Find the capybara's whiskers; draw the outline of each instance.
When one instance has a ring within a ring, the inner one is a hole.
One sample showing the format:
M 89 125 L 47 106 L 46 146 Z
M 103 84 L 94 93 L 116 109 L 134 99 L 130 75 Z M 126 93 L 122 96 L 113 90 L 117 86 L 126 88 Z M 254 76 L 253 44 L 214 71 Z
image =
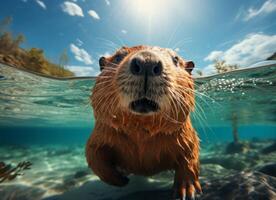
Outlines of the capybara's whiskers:
M 182 49 L 184 45 L 186 45 L 188 43 L 192 42 L 191 38 L 187 38 L 186 40 L 181 40 L 176 43 L 172 48 L 175 49 L 177 48 Z
M 181 108 L 182 113 L 185 117 L 186 119 L 186 114 L 185 110 L 187 110 L 187 104 L 186 106 L 187 102 L 185 101 L 181 101 L 181 99 L 179 96 L 177 99 L 177 103 L 178 103 L 180 110 Z M 177 95 L 177 91 L 173 91 L 176 93 Z M 178 95 L 180 96 L 179 93 Z
M 111 83 L 112 81 L 111 77 L 107 77 L 110 78 L 104 81 L 102 81 L 98 84 L 97 82 L 98 85 L 106 85 L 107 83 Z M 101 87 L 101 89 L 102 89 L 102 88 Z
M 175 119 L 178 120 L 177 109 L 177 108 L 176 104 L 174 100 L 174 94 L 173 93 L 170 89 L 168 90 L 170 94 L 168 96 L 170 105 L 169 109 L 171 107 L 173 108 L 168 110 L 171 110 L 172 114 L 175 115 Z
M 188 92 L 194 92 L 194 90 L 189 89 L 185 88 L 181 88 L 179 85 L 177 89 L 176 87 L 176 91 L 179 90 L 185 93 L 185 95 L 189 96 L 189 98 L 193 98 L 195 97 Z M 202 111 L 204 115 L 204 118 L 206 118 L 202 108 L 203 107 L 199 106 L 201 112 Z M 197 109 L 195 113 L 197 114 Z
M 168 116 L 170 115 L 164 112 L 162 112 L 162 114 L 165 118 L 174 123 L 180 124 L 179 123 L 181 124 L 182 123 L 176 120 L 170 116 Z
M 117 91 L 112 91 L 108 93 L 105 93 L 107 94 L 99 97 L 101 100 L 100 99 L 99 104 L 96 105 L 95 109 L 98 109 L 102 111 L 100 112 L 108 112 L 113 111 L 113 109 L 114 107 L 111 108 L 111 106 L 104 106 L 103 108 L 103 105 L 109 105 L 111 104 L 106 101 L 109 101 L 111 96 L 113 96 L 116 92 Z M 101 101 L 104 100 L 103 102 Z M 100 107 L 101 105 L 101 109 Z
M 199 108 L 199 110 L 195 109 L 194 113 L 195 115 L 194 114 L 195 119 L 199 122 L 202 127 L 206 127 L 207 126 L 208 128 L 208 125 L 206 121 L 207 118 L 206 117 L 203 109 L 197 102 L 195 106 L 197 108 Z M 187 90 L 191 91 L 191 90 L 186 88 L 185 90 Z M 178 88 L 181 89 L 183 90 L 183 88 Z M 194 92 L 193 90 L 192 92 Z M 202 98 L 201 96 L 200 98 Z
M 194 91 L 194 92 L 196 96 L 197 97 L 201 99 L 212 111 L 213 109 L 213 108 L 207 100 L 203 98 L 206 98 L 212 101 L 212 103 L 213 103 L 217 102 L 212 98 L 207 95 L 204 94 L 197 91 Z M 222 105 L 218 103 L 219 107 L 220 106 Z M 191 89 L 187 89 L 185 90 L 189 90 Z
M 207 95 L 196 90 L 193 91 L 193 92 L 201 96 L 203 96 L 215 103 L 216 101 L 216 100 Z M 217 102 L 219 106 L 223 106 L 222 105 Z M 194 84 L 195 84 L 195 83 L 194 82 Z
M 121 47 L 112 41 L 105 38 L 101 38 L 97 37 L 99 38 L 95 38 L 102 41 L 106 43 L 102 43 L 110 47 L 111 48 L 113 48 L 110 50 L 115 51 L 119 48 Z
M 122 39 L 120 37 L 116 36 L 116 37 L 119 41 L 121 45 L 122 46 L 126 46 Z
M 173 96 L 174 101 L 172 102 L 177 103 L 175 104 L 179 106 L 175 106 L 175 114 L 178 122 L 178 115 L 179 113 L 177 108 L 180 108 L 182 112 L 183 115 L 185 115 L 185 113 L 182 107 L 182 103 L 183 102 L 179 101 L 179 96 L 178 98 L 179 94 L 175 91 L 172 90 L 170 91 L 172 96 Z
M 174 39 L 175 35 L 179 29 L 180 27 L 181 22 L 180 21 L 176 27 L 175 25 L 175 28 L 172 32 L 169 38 L 166 46 L 169 47 L 170 47 L 170 44 L 173 39 Z

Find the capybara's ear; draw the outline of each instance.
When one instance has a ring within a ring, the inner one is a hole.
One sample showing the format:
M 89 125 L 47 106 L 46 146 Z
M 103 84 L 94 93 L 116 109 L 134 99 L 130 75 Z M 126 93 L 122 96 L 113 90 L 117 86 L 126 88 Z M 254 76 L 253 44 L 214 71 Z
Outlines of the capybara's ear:
M 191 74 L 192 71 L 194 67 L 194 62 L 192 61 L 186 61 L 185 64 L 185 68 L 188 73 Z
M 103 70 L 105 65 L 106 65 L 106 58 L 104 57 L 100 57 L 99 62 L 100 70 L 102 71 Z

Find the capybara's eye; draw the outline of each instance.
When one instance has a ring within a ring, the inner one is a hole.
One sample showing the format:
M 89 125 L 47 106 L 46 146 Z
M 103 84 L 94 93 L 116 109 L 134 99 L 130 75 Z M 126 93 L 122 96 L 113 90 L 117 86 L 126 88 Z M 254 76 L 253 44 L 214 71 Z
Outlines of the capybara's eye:
M 117 64 L 121 62 L 125 56 L 124 54 L 117 54 L 114 58 L 113 62 Z
M 178 56 L 174 56 L 172 59 L 174 64 L 177 66 L 178 66 L 179 58 Z
M 113 57 L 112 62 L 116 64 L 119 64 L 128 54 L 128 52 L 124 47 L 116 53 Z

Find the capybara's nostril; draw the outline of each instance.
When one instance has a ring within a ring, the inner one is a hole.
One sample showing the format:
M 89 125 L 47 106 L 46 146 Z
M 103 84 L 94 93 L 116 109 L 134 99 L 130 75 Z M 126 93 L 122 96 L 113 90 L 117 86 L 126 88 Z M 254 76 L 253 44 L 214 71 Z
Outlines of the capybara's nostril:
M 142 75 L 143 73 L 143 63 L 138 60 L 139 59 L 134 58 L 131 62 L 130 66 L 130 70 L 133 75 Z
M 157 64 L 152 66 L 152 72 L 151 70 L 152 76 L 160 76 L 161 74 L 163 69 L 162 64 L 159 60 L 159 62 Z

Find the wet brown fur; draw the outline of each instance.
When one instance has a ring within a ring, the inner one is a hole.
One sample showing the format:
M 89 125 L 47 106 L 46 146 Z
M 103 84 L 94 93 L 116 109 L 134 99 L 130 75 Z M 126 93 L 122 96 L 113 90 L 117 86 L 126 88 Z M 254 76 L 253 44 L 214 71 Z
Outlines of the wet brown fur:
M 169 105 L 159 112 L 152 115 L 146 115 L 142 116 L 131 112 L 126 107 L 120 106 L 121 97 L 120 92 L 120 86 L 117 80 L 124 69 L 128 60 L 135 52 L 148 49 L 146 45 L 123 49 L 127 54 L 120 63 L 115 63 L 114 60 L 118 52 L 106 59 L 108 67 L 98 77 L 92 93 L 91 100 L 94 111 L 95 121 L 96 119 L 95 127 L 87 143 L 86 150 L 86 156 L 89 167 L 99 176 L 101 180 L 112 185 L 121 186 L 125 185 L 128 181 L 126 175 L 131 173 L 139 175 L 149 176 L 165 170 L 175 170 L 174 188 L 177 196 L 182 197 L 186 194 L 191 197 L 194 193 L 194 189 L 201 191 L 200 185 L 198 181 L 199 171 L 199 140 L 197 134 L 192 126 L 189 114 L 194 109 L 194 92 L 193 81 L 189 73 L 185 71 L 186 63 L 182 58 L 179 64 L 183 71 L 175 73 L 172 68 L 168 68 L 168 87 L 173 90 L 177 88 L 177 97 L 171 97 Z M 172 93 L 166 93 L 168 96 Z M 176 103 L 182 101 L 185 103 Z

